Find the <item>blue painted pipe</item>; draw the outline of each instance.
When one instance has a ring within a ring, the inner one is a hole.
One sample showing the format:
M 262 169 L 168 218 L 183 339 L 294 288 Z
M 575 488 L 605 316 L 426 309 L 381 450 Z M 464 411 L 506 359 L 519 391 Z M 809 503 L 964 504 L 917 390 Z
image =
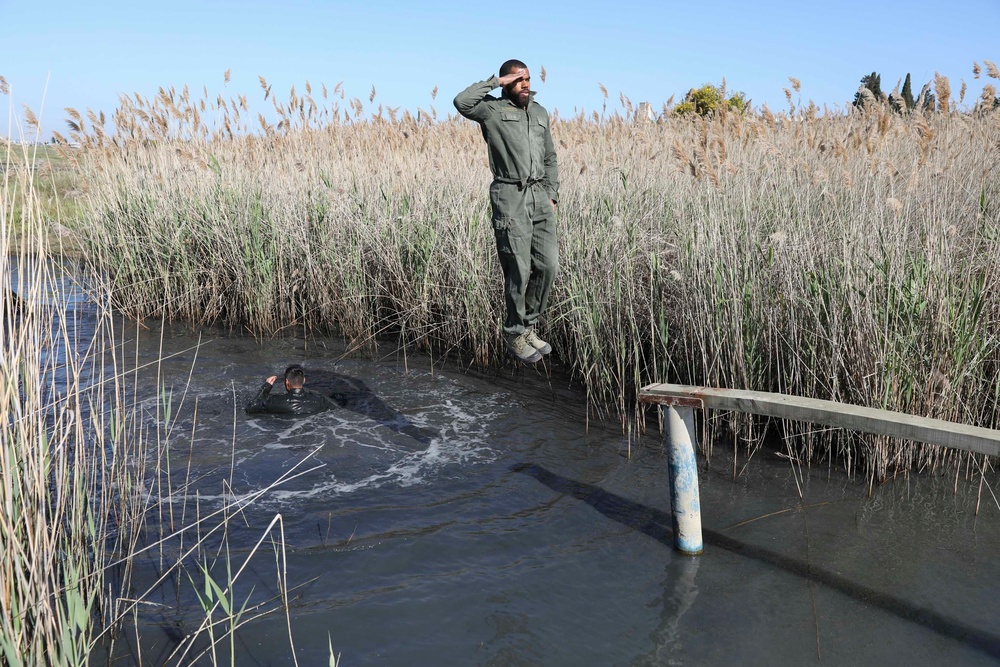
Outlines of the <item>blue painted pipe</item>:
M 696 456 L 694 445 L 697 441 L 694 426 L 694 408 L 681 406 L 664 406 L 670 477 L 670 485 L 675 548 L 686 555 L 697 555 L 703 552 L 703 544 Z

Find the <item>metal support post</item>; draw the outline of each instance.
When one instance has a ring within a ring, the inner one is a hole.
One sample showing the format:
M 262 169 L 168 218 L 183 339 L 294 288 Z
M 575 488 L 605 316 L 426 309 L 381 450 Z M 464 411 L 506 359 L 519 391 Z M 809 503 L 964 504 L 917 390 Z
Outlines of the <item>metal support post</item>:
M 697 555 L 703 552 L 703 543 L 697 468 L 695 453 L 696 436 L 693 407 L 666 404 L 663 408 L 666 425 L 666 435 L 670 475 L 670 484 L 675 548 L 686 555 Z

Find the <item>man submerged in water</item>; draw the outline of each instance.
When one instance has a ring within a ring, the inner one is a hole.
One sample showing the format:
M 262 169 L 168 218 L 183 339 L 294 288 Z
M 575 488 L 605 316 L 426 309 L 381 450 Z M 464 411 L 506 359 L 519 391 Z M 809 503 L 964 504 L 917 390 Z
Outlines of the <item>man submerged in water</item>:
M 304 369 L 301 365 L 295 364 L 287 368 L 284 375 L 285 394 L 270 395 L 278 376 L 270 376 L 255 397 L 249 402 L 245 409 L 248 414 L 275 414 L 301 416 L 313 415 L 334 407 L 335 403 L 329 398 L 317 392 L 304 389 L 305 379 Z

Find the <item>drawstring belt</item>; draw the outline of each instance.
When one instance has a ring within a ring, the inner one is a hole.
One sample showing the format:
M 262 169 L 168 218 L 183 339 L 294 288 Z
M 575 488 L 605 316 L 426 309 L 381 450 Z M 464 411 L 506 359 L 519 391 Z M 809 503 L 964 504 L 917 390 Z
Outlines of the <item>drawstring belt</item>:
M 526 188 L 542 182 L 542 179 L 535 178 L 515 179 L 499 177 L 495 177 L 494 181 L 506 184 L 517 185 L 519 190 L 522 191 Z

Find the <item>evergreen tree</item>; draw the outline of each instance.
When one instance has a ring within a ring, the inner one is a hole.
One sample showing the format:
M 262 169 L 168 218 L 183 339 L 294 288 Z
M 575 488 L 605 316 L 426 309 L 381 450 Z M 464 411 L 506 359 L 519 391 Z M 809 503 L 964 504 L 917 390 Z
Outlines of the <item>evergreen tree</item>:
M 880 75 L 874 71 L 869 75 L 862 77 L 861 82 L 862 86 L 872 93 L 877 104 L 882 100 L 882 92 L 880 82 Z M 860 90 L 856 94 L 853 102 L 854 106 L 859 107 L 864 105 L 864 96 Z
M 905 104 L 905 109 L 907 112 L 912 111 L 915 106 L 915 101 L 913 97 L 911 85 L 911 74 L 907 72 L 901 93 L 902 98 Z
M 917 106 L 919 106 L 921 112 L 934 112 L 936 107 L 936 97 L 931 91 L 931 85 L 929 81 L 922 87 L 921 92 L 917 99 Z

